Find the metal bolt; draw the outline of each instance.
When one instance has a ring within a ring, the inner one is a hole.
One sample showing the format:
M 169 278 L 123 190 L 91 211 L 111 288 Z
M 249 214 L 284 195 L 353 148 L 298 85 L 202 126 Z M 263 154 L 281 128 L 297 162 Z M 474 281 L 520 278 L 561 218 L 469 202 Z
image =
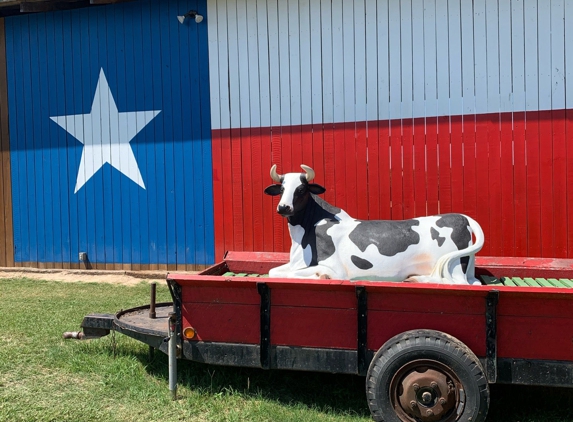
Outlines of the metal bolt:
M 415 402 L 413 399 L 410 403 L 410 407 L 413 409 L 415 409 L 417 406 L 416 400 Z
M 431 387 L 435 389 L 435 388 L 439 387 L 438 386 L 437 382 L 433 381 L 432 381 L 430 385 Z
M 414 382 L 413 387 L 414 391 L 418 391 L 420 388 L 419 384 L 415 383 Z
M 425 403 L 429 403 L 432 399 L 432 395 L 431 393 L 427 391 L 422 394 L 422 401 Z
M 432 416 L 434 414 L 432 410 L 430 409 L 429 408 L 426 412 L 427 417 L 428 416 Z
M 446 399 L 442 397 L 442 398 L 439 399 L 439 403 L 442 405 L 444 405 L 448 402 L 447 401 Z

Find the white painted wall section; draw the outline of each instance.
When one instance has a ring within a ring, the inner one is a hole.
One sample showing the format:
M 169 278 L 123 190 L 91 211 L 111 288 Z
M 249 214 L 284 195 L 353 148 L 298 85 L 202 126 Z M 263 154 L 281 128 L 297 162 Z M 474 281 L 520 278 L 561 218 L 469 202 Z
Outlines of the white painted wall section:
M 208 18 L 212 128 L 219 129 L 259 126 L 275 126 L 491 113 L 561 109 L 573 106 L 573 79 L 573 0 L 448 0 L 208 0 Z

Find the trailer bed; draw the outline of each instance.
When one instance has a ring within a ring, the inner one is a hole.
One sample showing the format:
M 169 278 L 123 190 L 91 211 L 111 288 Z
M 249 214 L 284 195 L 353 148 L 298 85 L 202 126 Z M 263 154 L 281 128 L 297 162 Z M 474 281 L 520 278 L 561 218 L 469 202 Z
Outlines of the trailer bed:
M 231 252 L 219 263 L 197 275 L 168 274 L 169 282 L 180 290 L 176 302 L 181 308 L 181 328 L 193 327 L 195 337 L 183 340 L 183 356 L 191 359 L 217 364 L 364 374 L 375 352 L 390 338 L 405 331 L 416 329 L 429 329 L 447 333 L 461 340 L 479 357 L 487 370 L 489 382 L 496 382 L 571 386 L 573 379 L 573 281 L 573 260 L 563 260 L 477 257 L 476 274 L 485 284 L 477 286 L 464 286 L 368 281 L 279 279 L 264 277 L 270 268 L 285 263 L 289 254 L 273 253 Z M 527 369 L 544 367 L 545 374 L 538 375 Z
M 287 262 L 288 254 L 272 253 L 230 252 L 223 261 L 197 274 L 168 274 L 167 281 L 174 302 L 155 305 L 155 317 L 151 319 L 150 305 L 110 314 L 93 314 L 85 317 L 83 338 L 97 338 L 115 330 L 148 344 L 151 351 L 158 349 L 169 355 L 169 382 L 172 398 L 176 397 L 176 361 L 180 358 L 211 364 L 366 375 L 366 396 L 374 419 L 380 421 L 390 414 L 402 421 L 446 422 L 466 420 L 485 421 L 489 399 L 489 383 L 502 383 L 573 387 L 573 260 L 476 257 L 476 276 L 482 281 L 481 285 L 446 285 L 364 280 L 284 279 L 267 277 L 269 269 Z M 151 304 L 155 303 L 153 286 Z

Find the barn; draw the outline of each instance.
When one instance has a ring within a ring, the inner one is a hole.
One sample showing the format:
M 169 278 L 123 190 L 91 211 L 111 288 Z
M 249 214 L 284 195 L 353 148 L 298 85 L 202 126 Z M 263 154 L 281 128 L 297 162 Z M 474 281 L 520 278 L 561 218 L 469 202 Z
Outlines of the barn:
M 316 170 L 316 182 L 326 187 L 325 199 L 360 219 L 402 219 L 439 213 L 464 212 L 480 222 L 487 238 L 481 255 L 506 256 L 573 257 L 573 82 L 573 39 L 573 0 L 166 0 L 16 1 L 0 1 L 0 266 L 27 266 L 47 268 L 162 269 L 199 269 L 220 259 L 227 250 L 286 251 L 290 244 L 286 222 L 275 214 L 276 200 L 263 196 L 272 163 L 283 173 L 297 170 L 302 162 Z

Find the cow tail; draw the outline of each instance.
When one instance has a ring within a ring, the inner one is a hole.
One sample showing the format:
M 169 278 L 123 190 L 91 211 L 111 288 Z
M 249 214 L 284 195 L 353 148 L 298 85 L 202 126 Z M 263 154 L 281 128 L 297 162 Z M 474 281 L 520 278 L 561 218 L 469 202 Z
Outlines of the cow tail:
M 485 239 L 483 231 L 479 223 L 470 217 L 466 216 L 470 226 L 471 230 L 476 238 L 475 243 L 468 247 L 467 249 L 473 249 L 469 253 L 475 254 L 481 250 L 484 244 Z
M 451 284 L 453 281 L 450 271 L 443 271 L 448 269 L 451 261 L 470 255 L 474 255 L 481 250 L 484 244 L 485 237 L 480 225 L 473 219 L 471 217 L 465 216 L 468 221 L 471 231 L 475 237 L 475 242 L 470 245 L 466 248 L 446 254 L 439 258 L 432 271 L 431 276 L 441 279 L 444 279 Z

